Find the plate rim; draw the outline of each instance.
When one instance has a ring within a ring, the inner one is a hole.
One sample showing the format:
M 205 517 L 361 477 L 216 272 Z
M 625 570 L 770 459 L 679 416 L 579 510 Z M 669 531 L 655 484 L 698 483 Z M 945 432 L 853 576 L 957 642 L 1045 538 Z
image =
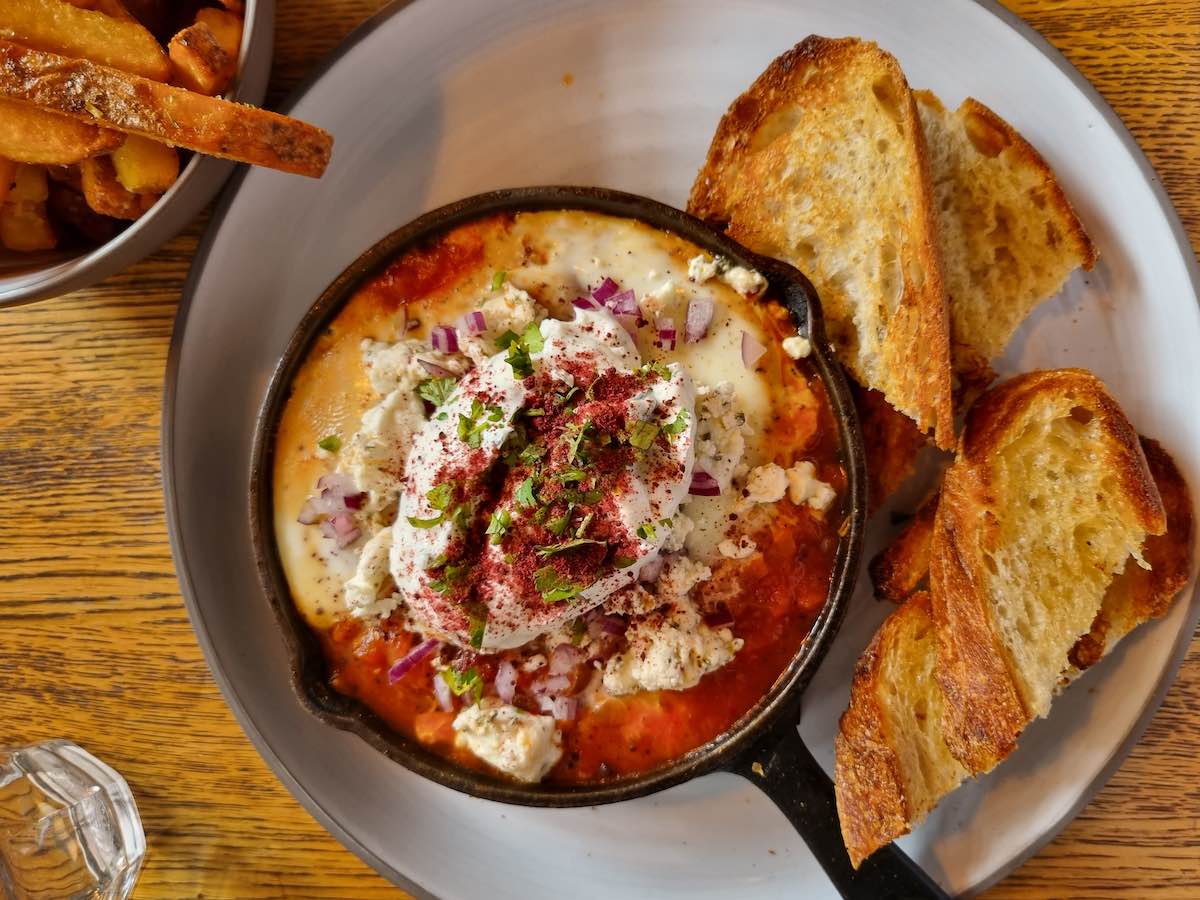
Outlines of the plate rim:
M 219 230 L 250 170 L 245 166 L 226 183 L 197 247 L 178 303 L 164 375 L 160 431 L 161 474 L 168 536 L 179 585 L 192 628 L 207 665 L 229 709 L 259 755 L 289 792 L 334 838 L 382 876 L 418 897 L 437 897 L 430 890 L 391 865 L 353 836 L 325 810 L 279 757 L 244 708 L 239 693 L 219 663 L 190 574 L 186 552 L 180 536 L 173 433 L 176 393 L 185 329 L 194 294 Z M 1176 243 L 1196 302 L 1200 306 L 1200 266 L 1183 222 L 1148 157 L 1118 114 L 1093 84 L 1040 32 L 998 0 L 970 0 L 1003 23 L 1055 65 L 1098 112 L 1135 163 Z M 1011 860 L 986 878 L 964 890 L 961 897 L 977 896 L 1013 873 L 1053 839 L 1083 810 L 1106 784 L 1141 739 L 1175 681 L 1200 616 L 1200 580 L 1187 600 L 1189 628 L 1181 628 L 1162 672 L 1136 723 L 1065 814 L 1027 843 Z M 281 102 L 276 110 L 285 115 L 346 55 L 384 24 L 416 4 L 419 0 L 394 0 L 351 30 Z

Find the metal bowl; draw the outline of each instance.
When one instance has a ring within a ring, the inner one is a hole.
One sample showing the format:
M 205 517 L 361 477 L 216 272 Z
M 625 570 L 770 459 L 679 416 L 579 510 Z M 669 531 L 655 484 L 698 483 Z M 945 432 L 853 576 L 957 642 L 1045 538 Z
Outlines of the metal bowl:
M 858 572 L 867 510 L 867 486 L 862 438 L 846 380 L 825 337 L 817 294 L 805 276 L 789 265 L 754 254 L 688 214 L 644 197 L 596 188 L 538 187 L 496 191 L 464 199 L 426 214 L 384 238 L 352 263 L 323 293 L 299 325 L 273 375 L 256 423 L 250 482 L 250 526 L 260 578 L 289 653 L 295 693 L 308 710 L 327 724 L 356 734 L 377 750 L 422 776 L 469 795 L 502 802 L 541 807 L 575 807 L 617 802 L 643 796 L 717 770 L 742 774 L 765 791 L 801 833 L 844 896 L 876 897 L 942 897 L 940 890 L 896 848 L 885 848 L 853 872 L 841 843 L 832 784 L 800 740 L 796 727 L 800 713 L 801 695 L 821 661 L 844 616 Z M 712 253 L 763 273 L 771 294 L 787 307 L 798 327 L 809 336 L 814 350 L 809 358 L 825 388 L 838 429 L 839 449 L 848 478 L 840 512 L 844 520 L 826 601 L 806 639 L 771 689 L 725 733 L 665 766 L 641 774 L 590 785 L 522 785 L 463 768 L 394 731 L 362 703 L 333 691 L 320 643 L 293 605 L 274 539 L 271 481 L 276 427 L 293 380 L 312 343 L 360 286 L 407 249 L 460 225 L 497 213 L 551 209 L 577 209 L 633 219 L 678 235 Z
M 183 168 L 177 181 L 147 213 L 105 244 L 71 253 L 59 252 L 20 254 L 0 249 L 0 308 L 15 306 L 68 293 L 96 283 L 141 260 L 179 233 L 215 196 L 236 167 L 236 162 L 194 154 Z M 265 96 L 273 50 L 275 0 L 247 0 L 238 78 L 227 96 L 242 103 L 260 104 Z

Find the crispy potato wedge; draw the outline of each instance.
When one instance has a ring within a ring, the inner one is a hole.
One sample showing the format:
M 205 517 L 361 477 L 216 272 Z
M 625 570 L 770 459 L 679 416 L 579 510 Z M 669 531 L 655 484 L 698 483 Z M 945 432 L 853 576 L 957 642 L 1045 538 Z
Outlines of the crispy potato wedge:
M 151 193 L 162 194 L 178 179 L 180 167 L 179 155 L 175 149 L 136 135 L 129 135 L 123 144 L 111 153 L 111 158 L 118 181 L 127 190 L 136 194 Z
M 10 250 L 21 252 L 29 252 L 54 249 L 58 243 L 57 236 L 49 220 L 45 203 L 7 202 L 0 206 L 0 244 Z
M 83 161 L 80 166 L 82 179 L 83 195 L 91 209 L 103 215 L 125 220 L 135 220 L 145 213 L 158 198 L 157 194 L 136 194 L 125 189 L 118 181 L 113 163 L 109 157 L 98 157 Z
M 0 156 L 0 204 L 3 204 L 7 199 L 14 185 L 17 165 L 14 161 Z
M 239 57 L 241 45 L 243 28 L 243 19 L 238 15 L 228 11 L 211 7 L 204 7 L 197 11 L 196 18 L 196 23 L 206 25 L 210 28 L 223 50 L 233 60 L 236 71 L 236 62 Z
M 171 71 L 169 59 L 152 34 L 137 22 L 117 19 L 96 11 L 78 8 L 60 0 L 4 0 L 3 13 L 0 17 L 0 38 L 11 40 L 33 49 L 85 59 L 157 81 L 166 81 Z
M 13 175 L 12 187 L 5 202 L 10 203 L 42 203 L 46 201 L 48 194 L 47 174 L 45 169 L 38 166 L 18 164 Z
M 328 133 L 312 125 L 271 112 L 193 93 L 86 61 L 74 59 L 0 40 L 0 96 L 21 100 L 89 122 L 203 153 L 318 178 L 327 167 L 334 141 Z
M 24 103 L 0 99 L 0 155 L 23 163 L 53 165 L 69 165 L 88 157 L 113 150 L 123 142 L 124 136 L 119 132 L 80 122 L 63 115 L 42 110 Z
M 180 31 L 170 40 L 168 51 L 172 66 L 172 83 L 207 96 L 215 96 L 224 92 L 232 81 L 236 73 L 236 58 L 228 55 L 210 26 L 202 22 L 197 22 Z
M 64 0 L 77 8 L 100 12 L 108 16 L 126 21 L 136 21 L 135 17 L 128 10 L 119 0 Z

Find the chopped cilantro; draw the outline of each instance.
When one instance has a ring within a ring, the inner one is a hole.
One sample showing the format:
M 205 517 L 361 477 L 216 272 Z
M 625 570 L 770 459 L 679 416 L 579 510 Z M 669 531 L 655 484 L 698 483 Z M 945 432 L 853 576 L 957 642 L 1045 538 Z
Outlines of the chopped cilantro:
M 669 435 L 674 435 L 684 431 L 688 425 L 690 415 L 688 409 L 682 409 L 675 418 L 674 420 L 662 426 L 662 433 Z
M 579 454 L 580 446 L 591 429 L 592 425 L 590 420 L 578 425 L 568 427 L 568 434 L 567 438 L 568 444 L 567 463 L 569 464 L 575 461 L 577 455 Z
M 517 340 L 510 345 L 506 360 L 510 364 L 515 378 L 522 379 L 533 374 L 533 367 L 529 351 Z
M 457 384 L 456 380 L 448 377 L 431 379 L 421 382 L 417 388 L 418 395 L 423 399 L 438 407 L 442 406 L 449 398 Z
M 506 279 L 506 272 L 502 271 L 496 271 L 493 276 L 491 286 L 492 291 L 499 291 Z
M 442 523 L 446 517 L 444 512 L 433 518 L 425 519 L 410 516 L 406 517 L 410 525 L 416 528 L 425 529 L 430 529 Z
M 553 566 L 547 565 L 535 571 L 534 576 L 535 587 L 542 596 L 544 602 L 557 602 L 569 599 L 577 595 L 583 588 L 579 585 L 568 581 L 558 574 Z
M 458 437 L 465 442 L 473 449 L 478 449 L 481 445 L 483 433 L 503 418 L 503 411 L 501 407 L 495 406 L 486 406 L 476 397 L 472 402 L 470 415 L 459 414 L 457 429 Z
M 578 483 L 587 478 L 587 474 L 584 470 L 577 468 L 570 468 L 557 473 L 556 476 L 563 484 Z
M 565 551 L 588 545 L 596 545 L 603 546 L 605 542 L 597 540 L 585 538 L 577 538 L 571 540 L 556 544 L 538 547 L 536 552 L 541 558 L 546 558 Z
M 655 362 L 645 363 L 638 371 L 643 377 L 648 377 L 653 373 L 666 380 L 670 380 L 671 372 L 667 365 Z
M 587 624 L 582 616 L 573 619 L 571 637 L 571 643 L 576 646 L 581 645 L 584 637 L 587 632 Z
M 457 696 L 461 696 L 469 692 L 473 694 L 476 703 L 481 698 L 483 689 L 482 680 L 477 670 L 473 667 L 461 672 L 451 668 L 443 669 L 440 674 L 452 693 Z
M 317 446 L 321 449 L 328 452 L 337 452 L 340 448 L 342 444 L 341 439 L 335 433 L 322 438 L 317 442 Z
M 430 559 L 426 566 L 426 570 L 431 571 L 442 567 L 446 565 L 448 561 L 448 558 L 446 554 L 439 554 Z
M 636 533 L 639 538 L 648 541 L 654 540 L 656 533 L 656 528 L 654 524 L 649 521 L 638 526 Z
M 540 407 L 532 408 L 525 411 L 525 414 L 530 417 L 541 417 L 546 415 L 545 409 Z
M 509 349 L 515 343 L 519 340 L 519 336 L 511 330 L 507 330 L 495 339 L 495 343 L 497 350 Z
M 518 487 L 515 494 L 516 501 L 523 507 L 529 508 L 535 506 L 537 502 L 534 493 L 534 480 L 531 478 L 526 478 Z
M 434 487 L 427 492 L 426 496 L 430 504 L 434 509 L 442 511 L 446 510 L 450 505 L 453 499 L 454 491 L 454 484 L 450 482 L 445 482 Z
M 584 535 L 594 516 L 595 515 L 590 512 L 585 515 L 580 524 L 576 530 L 575 535 L 578 539 Z
M 469 615 L 468 619 L 469 631 L 469 638 L 471 646 L 476 649 L 481 649 L 486 626 L 486 619 L 477 617 L 474 615 Z
M 495 544 L 499 544 L 510 526 L 512 520 L 511 513 L 506 509 L 500 508 L 493 511 L 487 528 L 485 533 L 490 536 L 491 543 Z
M 614 566 L 619 569 L 623 569 L 628 568 L 636 562 L 635 558 L 619 555 L 614 558 Z
M 472 510 L 469 504 L 464 503 L 457 506 L 451 515 L 451 519 L 453 523 L 457 528 L 465 530 L 469 524 Z
M 561 536 L 567 529 L 570 523 L 571 512 L 569 511 L 565 514 L 550 520 L 545 525 L 546 529 L 556 536 Z
M 586 491 L 581 491 L 573 489 L 566 489 L 563 493 L 562 497 L 571 503 L 581 505 L 594 505 L 600 502 L 603 498 L 603 492 L 595 489 Z
M 544 340 L 541 334 L 538 322 L 531 322 L 524 331 L 521 336 L 521 342 L 530 353 L 540 352 L 544 346 Z
M 530 443 L 520 452 L 519 457 L 520 462 L 532 466 L 542 458 L 546 452 L 544 448 L 534 443 Z
M 431 589 L 443 595 L 452 592 L 455 586 L 463 581 L 468 571 L 468 565 L 446 565 L 441 578 L 430 583 Z
M 647 450 L 652 446 L 660 431 L 659 426 L 649 422 L 639 421 L 630 429 L 629 440 L 630 445 L 640 450 Z

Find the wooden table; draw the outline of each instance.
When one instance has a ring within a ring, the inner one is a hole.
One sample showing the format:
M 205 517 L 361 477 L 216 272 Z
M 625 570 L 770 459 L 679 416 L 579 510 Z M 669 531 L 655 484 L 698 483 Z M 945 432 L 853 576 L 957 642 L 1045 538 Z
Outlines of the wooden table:
M 2 742 L 14 745 L 64 735 L 82 742 L 125 774 L 140 804 L 150 851 L 136 896 L 144 898 L 379 898 L 404 896 L 333 840 L 286 792 L 258 756 L 226 707 L 207 669 L 185 613 L 168 547 L 158 464 L 161 382 L 177 302 L 204 220 L 143 263 L 89 290 L 0 315 L 0 610 L 4 651 L 0 658 Z M 1175 684 L 1142 741 L 1111 782 L 1056 840 L 989 897 L 1200 897 L 1200 642 L 1195 642 Z M 1200 244 L 1200 9 L 1194 0 L 1015 0 L 1011 5 L 1044 33 L 1099 87 L 1144 146 L 1186 222 L 1194 247 Z M 280 0 L 271 102 L 277 101 L 358 22 L 383 5 L 382 0 Z

